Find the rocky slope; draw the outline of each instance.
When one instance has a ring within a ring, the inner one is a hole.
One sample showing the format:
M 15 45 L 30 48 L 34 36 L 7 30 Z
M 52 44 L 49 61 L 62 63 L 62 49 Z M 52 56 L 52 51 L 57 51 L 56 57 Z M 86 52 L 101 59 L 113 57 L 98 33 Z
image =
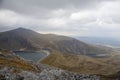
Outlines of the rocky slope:
M 113 74 L 115 75 L 104 76 L 92 74 L 91 75 L 89 74 L 80 74 L 71 72 L 57 68 L 46 65 L 40 64 L 36 64 L 32 62 L 27 61 L 24 59 L 18 56 L 13 53 L 6 50 L 0 49 L 0 80 L 117 80 L 117 79 L 119 80 L 119 73 Z M 73 58 L 77 60 L 79 58 L 74 57 L 72 54 L 71 58 L 69 55 L 68 57 L 70 58 L 66 58 L 71 61 L 75 61 L 71 59 L 72 57 L 73 56 Z M 57 56 L 56 59 L 54 59 L 55 62 L 58 58 Z M 66 61 L 68 62 L 64 64 L 69 64 L 69 61 Z M 101 64 L 96 61 L 96 62 L 94 63 Z M 90 59 L 91 61 L 94 59 Z M 58 61 L 57 64 L 59 64 Z M 82 69 L 84 69 L 83 66 Z M 60 55 L 62 54 L 58 54 Z M 62 56 L 58 56 L 60 57 Z M 82 60 L 81 58 L 80 60 Z M 61 58 L 60 59 L 61 61 Z M 54 65 L 54 62 L 53 63 Z
M 1 69 L 0 72 L 0 80 L 100 80 L 100 77 L 95 75 L 89 75 L 77 74 L 69 72 L 63 71 L 64 70 L 54 69 L 45 69 L 40 73 L 35 73 L 27 71 L 23 71 L 19 73 L 15 74 L 17 73 L 10 72 L 15 68 L 4 67 L 6 68 Z
M 12 53 L 9 52 L 5 50 L 0 50 L 0 80 L 89 80 L 87 79 L 94 80 L 100 80 L 100 76 L 94 75 L 90 75 L 78 74 L 70 72 L 55 68 L 56 67 L 50 67 L 46 65 L 38 64 L 31 63 L 25 60 L 20 57 L 17 56 Z
M 37 67 L 37 65 L 31 62 L 28 62 L 22 58 L 18 56 L 13 53 L 6 50 L 1 50 L 0 48 L 0 68 L 7 66 L 12 67 L 19 68 L 23 70 L 26 70 L 35 72 L 39 72 L 40 71 Z
M 12 64 L 8 66 L 9 65 L 0 64 L 2 67 L 0 69 L 0 80 L 119 80 L 120 78 L 119 73 L 117 73 L 113 75 L 108 76 L 104 76 L 92 74 L 93 75 L 85 74 L 80 74 L 67 71 L 63 70 L 53 67 L 51 67 L 47 65 L 40 64 L 35 64 L 31 66 L 35 66 L 37 65 L 37 67 L 40 71 L 41 72 L 37 71 L 37 72 L 32 70 L 24 69 L 20 67 L 15 67 L 14 64 Z M 30 63 L 29 62 L 24 60 L 24 62 Z M 13 55 L 14 57 L 16 56 L 14 55 Z M 5 56 L 4 58 L 6 59 Z

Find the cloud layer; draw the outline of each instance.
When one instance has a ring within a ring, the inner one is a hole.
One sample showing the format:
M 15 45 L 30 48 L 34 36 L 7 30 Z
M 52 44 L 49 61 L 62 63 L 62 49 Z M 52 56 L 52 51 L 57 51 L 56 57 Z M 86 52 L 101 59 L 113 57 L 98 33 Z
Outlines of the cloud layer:
M 19 27 L 23 27 L 28 28 L 35 30 L 39 32 L 46 33 L 53 33 L 65 35 L 85 36 L 89 36 L 110 37 L 119 37 L 120 31 L 120 4 L 119 6 L 120 2 L 119 0 L 0 0 L 0 31 L 2 31 L 11 29 Z

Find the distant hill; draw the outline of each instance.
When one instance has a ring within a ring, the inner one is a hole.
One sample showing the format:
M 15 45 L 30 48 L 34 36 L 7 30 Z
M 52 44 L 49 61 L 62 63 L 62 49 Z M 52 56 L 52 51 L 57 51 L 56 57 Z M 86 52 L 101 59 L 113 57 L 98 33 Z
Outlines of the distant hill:
M 120 47 L 120 40 L 119 39 L 109 38 L 105 37 L 107 38 L 101 37 L 75 37 L 75 38 L 84 42 L 94 44 L 108 46 L 109 46 L 113 47 L 111 46 L 116 47 Z
M 104 47 L 104 48 L 88 44 L 73 38 L 64 36 L 57 35 L 51 34 L 41 34 L 34 31 L 22 28 L 18 28 L 10 31 L 2 32 L 0 34 L 0 48 L 1 48 L 9 50 L 39 50 L 43 49 L 52 50 L 56 50 L 62 53 L 73 54 L 79 54 L 91 56 L 111 56 L 112 53 L 114 53 L 112 50 Z

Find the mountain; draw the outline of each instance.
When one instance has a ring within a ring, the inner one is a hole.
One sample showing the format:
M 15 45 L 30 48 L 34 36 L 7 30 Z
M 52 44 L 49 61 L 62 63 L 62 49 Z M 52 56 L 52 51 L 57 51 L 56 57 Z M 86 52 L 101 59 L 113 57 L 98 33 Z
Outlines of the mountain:
M 17 28 L 19 29 L 16 29 L 0 33 L 0 48 L 1 48 L 13 51 L 20 50 L 30 50 L 28 51 L 35 50 L 48 50 L 50 53 L 46 58 L 41 61 L 40 62 L 40 63 L 45 64 L 65 70 L 79 73 L 90 74 L 106 75 L 115 73 L 120 70 L 119 60 L 120 58 L 118 54 L 120 52 L 117 52 L 112 49 L 107 47 L 103 47 L 85 43 L 76 39 L 69 37 L 59 35 L 49 34 L 41 34 L 31 30 L 22 28 Z M 6 66 L 11 66 L 15 63 L 16 67 L 25 68 L 20 65 L 17 65 L 18 62 L 16 62 L 18 60 L 13 60 L 11 64 L 10 64 Z M 23 65 L 24 64 L 24 60 L 22 64 L 21 61 L 19 63 Z M 2 60 L 3 61 L 2 64 L 4 63 L 4 60 Z M 5 62 L 7 65 L 7 62 L 5 59 L 6 62 Z M 12 59 L 8 60 L 8 61 L 12 61 L 10 60 Z M 29 66 L 28 64 L 27 68 Z M 116 57 L 117 54 L 117 59 Z M 1 64 L 1 61 L 0 62 Z
M 1 48 L 9 50 L 42 50 L 40 49 L 54 50 L 58 51 L 62 53 L 71 54 L 79 54 L 91 56 L 95 56 L 99 57 L 110 56 L 115 52 L 113 51 L 109 48 L 105 48 L 105 47 L 103 48 L 101 47 L 88 44 L 85 43 L 76 39 L 69 37 L 59 35 L 49 34 L 41 34 L 34 31 L 22 28 L 18 28 L 16 29 L 4 32 L 1 32 L 0 35 L 0 45 L 1 43 L 0 48 Z

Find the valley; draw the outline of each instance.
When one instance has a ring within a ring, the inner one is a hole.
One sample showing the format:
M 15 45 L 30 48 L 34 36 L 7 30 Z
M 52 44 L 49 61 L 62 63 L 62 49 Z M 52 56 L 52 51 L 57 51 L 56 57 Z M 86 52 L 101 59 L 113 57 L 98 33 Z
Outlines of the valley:
M 20 75 L 22 71 L 25 74 L 23 70 L 27 71 L 26 74 L 36 75 L 36 78 L 39 77 L 37 80 L 42 79 L 42 75 L 44 75 L 44 80 L 55 80 L 53 76 L 57 76 L 57 77 L 60 78 L 57 80 L 64 80 L 65 79 L 60 79 L 62 77 L 58 77 L 59 76 L 63 76 L 65 74 L 67 75 L 63 77 L 67 80 L 74 80 L 75 78 L 79 79 L 82 74 L 82 80 L 92 79 L 93 80 L 115 80 L 120 77 L 118 76 L 117 75 L 120 70 L 120 52 L 111 47 L 99 46 L 93 44 L 89 44 L 71 37 L 64 36 L 51 34 L 41 34 L 31 30 L 22 28 L 18 28 L 16 29 L 0 33 L 0 38 L 1 58 L 0 63 L 1 69 L 8 67 L 16 68 L 19 72 Z M 9 56 L 8 53 L 12 53 Z M 48 75 L 49 78 L 47 79 L 47 75 Z M 27 77 L 28 76 L 24 76 L 24 78 Z M 31 78 L 33 77 L 32 75 Z
M 0 0 L 0 80 L 120 80 L 120 0 Z

